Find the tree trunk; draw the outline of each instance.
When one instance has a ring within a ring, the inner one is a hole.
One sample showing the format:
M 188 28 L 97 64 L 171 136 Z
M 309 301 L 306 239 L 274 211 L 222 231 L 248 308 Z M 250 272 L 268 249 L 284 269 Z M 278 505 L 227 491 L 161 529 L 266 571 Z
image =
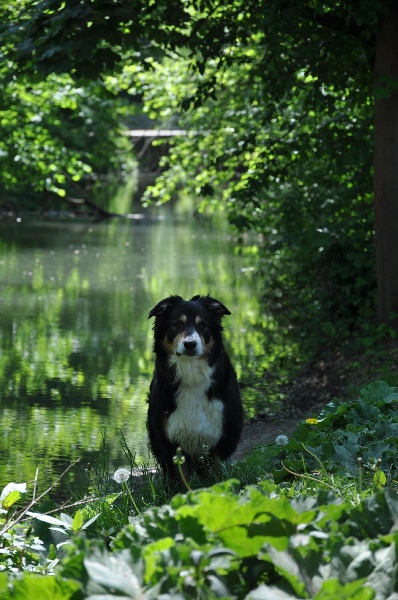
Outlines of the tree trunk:
M 378 288 L 378 317 L 380 322 L 391 323 L 398 331 L 398 8 L 394 7 L 382 24 L 377 44 L 374 69 L 375 85 L 375 168 L 374 193 L 376 261 Z M 391 317 L 391 312 L 396 315 Z

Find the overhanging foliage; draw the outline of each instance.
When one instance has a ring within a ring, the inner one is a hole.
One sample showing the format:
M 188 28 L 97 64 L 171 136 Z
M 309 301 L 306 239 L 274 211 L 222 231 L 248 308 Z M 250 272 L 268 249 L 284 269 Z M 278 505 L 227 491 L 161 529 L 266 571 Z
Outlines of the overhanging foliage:
M 83 0 L 61 3 L 45 0 L 39 4 L 28 0 L 3 7 L 2 51 L 16 73 L 70 72 L 75 79 L 115 75 L 124 69 L 124 85 L 138 97 L 144 95 L 149 113 L 161 119 L 170 118 L 170 107 L 185 114 L 179 124 L 201 134 L 177 141 L 164 167 L 169 168 L 152 193 L 158 199 L 167 199 L 181 183 L 227 209 L 230 219 L 241 231 L 253 227 L 266 235 L 267 244 L 291 249 L 312 278 L 321 282 L 314 293 L 331 313 L 341 305 L 343 313 L 354 323 L 363 304 L 368 316 L 373 312 L 375 282 L 373 243 L 372 179 L 373 143 L 373 94 L 377 102 L 394 93 L 396 80 L 389 75 L 378 77 L 373 90 L 372 72 L 381 25 L 394 10 L 390 0 L 374 3 L 364 0 L 351 4 L 321 0 L 314 2 L 257 1 L 185 2 L 91 2 Z M 385 266 L 379 273 L 379 304 L 387 303 L 379 312 L 385 321 L 398 300 L 395 287 L 391 291 L 388 282 L 397 280 L 395 257 L 384 260 L 383 239 L 394 239 L 394 220 L 382 217 L 377 226 L 379 263 Z M 337 271 L 340 256 L 344 263 L 342 279 Z M 143 88 L 140 70 L 149 74 Z M 394 204 L 395 193 L 391 192 L 387 200 Z M 337 291 L 337 302 L 329 301 Z M 184 116 L 189 107 L 196 110 Z

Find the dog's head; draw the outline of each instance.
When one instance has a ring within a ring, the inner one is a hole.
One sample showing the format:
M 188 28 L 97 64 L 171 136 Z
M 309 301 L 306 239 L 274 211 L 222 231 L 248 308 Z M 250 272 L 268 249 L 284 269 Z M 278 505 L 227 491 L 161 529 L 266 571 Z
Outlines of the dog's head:
M 182 356 L 202 358 L 208 358 L 215 346 L 221 344 L 221 335 L 223 328 L 221 324 L 222 316 L 232 314 L 222 303 L 210 296 L 203 296 L 197 295 L 187 302 L 179 296 L 171 296 L 159 302 L 150 312 L 148 318 L 155 317 L 154 329 L 155 335 L 154 350 L 158 353 L 177 357 Z

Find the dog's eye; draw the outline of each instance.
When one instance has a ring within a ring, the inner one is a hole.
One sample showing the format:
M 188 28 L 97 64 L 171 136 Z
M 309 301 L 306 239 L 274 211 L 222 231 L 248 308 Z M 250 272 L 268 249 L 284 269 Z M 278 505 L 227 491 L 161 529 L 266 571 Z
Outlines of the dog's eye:
M 172 325 L 173 327 L 174 328 L 180 330 L 178 329 L 183 329 L 184 325 L 184 323 L 179 319 L 178 319 L 174 321 Z
M 198 329 L 202 331 L 206 331 L 204 330 L 208 329 L 208 327 L 207 323 L 203 321 L 201 321 L 198 325 Z

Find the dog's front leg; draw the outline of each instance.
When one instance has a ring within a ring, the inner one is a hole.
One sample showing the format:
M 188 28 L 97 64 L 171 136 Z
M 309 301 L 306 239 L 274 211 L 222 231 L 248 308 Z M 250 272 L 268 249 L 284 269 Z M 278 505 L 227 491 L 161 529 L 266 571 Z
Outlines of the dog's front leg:
M 196 472 L 200 478 L 202 480 L 206 483 L 211 484 L 221 480 L 222 478 L 222 470 L 223 462 L 220 457 L 218 453 L 213 449 L 206 455 L 201 457 L 196 467 Z

